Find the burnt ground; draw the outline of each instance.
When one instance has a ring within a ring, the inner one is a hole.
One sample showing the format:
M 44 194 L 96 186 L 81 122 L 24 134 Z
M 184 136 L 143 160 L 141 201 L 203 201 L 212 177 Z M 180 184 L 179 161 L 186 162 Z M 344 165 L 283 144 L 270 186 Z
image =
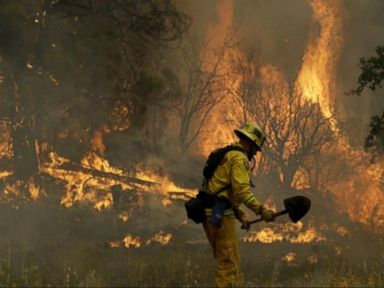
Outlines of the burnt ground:
M 153 204 L 135 209 L 127 223 L 118 219 L 118 211 L 113 210 L 97 212 L 89 206 L 81 205 L 65 209 L 47 197 L 34 202 L 20 204 L 4 203 L 0 205 L 0 286 L 87 286 L 91 287 L 134 286 L 154 287 L 163 286 L 205 286 L 213 284 L 214 270 L 214 261 L 201 227 L 192 223 L 184 223 L 185 218 L 182 203 L 173 203 L 168 209 L 157 204 L 161 200 L 152 195 L 146 201 Z M 383 237 L 368 231 L 365 227 L 350 223 L 348 227 L 348 234 L 341 236 L 333 230 L 322 231 L 327 241 L 302 244 L 295 244 L 284 241 L 270 244 L 241 242 L 242 267 L 246 286 L 383 286 L 384 250 Z M 108 242 L 123 239 L 126 234 L 140 237 L 143 246 L 136 248 L 111 248 Z M 165 246 L 155 242 L 145 246 L 146 241 L 160 231 L 173 234 L 172 240 Z M 289 262 L 282 259 L 289 253 L 295 253 L 295 261 Z M 268 224 L 262 224 L 252 229 L 266 228 Z M 308 221 L 312 220 L 313 216 L 308 215 Z M 340 224 L 335 221 L 332 225 Z

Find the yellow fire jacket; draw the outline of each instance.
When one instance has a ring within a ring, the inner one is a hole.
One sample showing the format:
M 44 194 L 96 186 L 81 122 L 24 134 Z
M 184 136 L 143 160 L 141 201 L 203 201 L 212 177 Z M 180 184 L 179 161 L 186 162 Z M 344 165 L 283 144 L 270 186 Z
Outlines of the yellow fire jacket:
M 230 202 L 233 209 L 227 209 L 224 214 L 227 215 L 233 215 L 235 211 L 235 216 L 240 220 L 247 218 L 245 211 L 240 208 L 240 205 L 243 204 L 257 215 L 261 213 L 261 204 L 250 190 L 250 164 L 245 152 L 233 150 L 228 152 L 223 159 L 206 186 L 206 192 L 212 194 L 229 185 L 229 188 L 219 193 L 218 196 L 227 198 Z M 211 209 L 206 209 L 206 214 L 211 215 Z M 241 147 L 240 143 L 236 143 L 235 146 Z

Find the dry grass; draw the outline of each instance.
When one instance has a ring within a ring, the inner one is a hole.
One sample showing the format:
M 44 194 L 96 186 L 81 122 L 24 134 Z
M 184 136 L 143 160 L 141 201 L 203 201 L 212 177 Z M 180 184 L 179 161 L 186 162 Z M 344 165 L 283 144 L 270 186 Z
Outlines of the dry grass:
M 163 246 L 157 243 L 139 248 L 108 248 L 108 241 L 119 239 L 127 232 L 137 235 L 152 235 L 159 230 L 147 231 L 141 222 L 129 222 L 112 225 L 116 215 L 111 212 L 97 213 L 87 208 L 64 209 L 46 206 L 42 203 L 14 209 L 7 205 L 1 205 L 0 213 L 2 237 L 0 237 L 0 286 L 23 286 L 102 287 L 204 287 L 213 285 L 214 271 L 214 262 L 208 244 L 205 239 L 201 227 L 190 225 L 163 225 L 162 229 L 175 235 L 169 245 Z M 276 243 L 272 244 L 250 243 L 241 243 L 242 267 L 246 287 L 262 286 L 283 287 L 384 287 L 384 277 L 382 272 L 384 268 L 383 245 L 379 236 L 374 235 L 370 237 L 362 237 L 361 242 L 354 242 L 354 238 L 342 238 L 344 251 L 339 255 L 335 252 L 335 241 L 307 244 Z M 288 263 L 281 259 L 289 252 L 297 253 L 294 262 Z M 307 259 L 311 256 L 317 256 L 317 263 L 312 263 Z M 190 239 L 198 240 L 191 244 Z M 148 216 L 147 221 L 154 221 Z

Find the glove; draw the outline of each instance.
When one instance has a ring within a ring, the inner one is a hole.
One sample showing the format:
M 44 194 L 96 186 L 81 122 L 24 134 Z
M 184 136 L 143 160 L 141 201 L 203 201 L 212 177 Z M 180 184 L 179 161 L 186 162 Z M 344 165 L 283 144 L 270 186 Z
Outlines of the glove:
M 262 219 L 266 222 L 271 222 L 275 220 L 274 213 L 275 212 L 262 206 L 261 209 L 260 215 Z
M 233 209 L 235 213 L 236 218 L 242 223 L 241 229 L 249 230 L 250 226 L 249 222 L 251 221 L 246 211 L 245 211 L 240 207 L 233 207 Z
M 249 231 L 251 224 L 250 226 L 250 221 L 246 219 L 240 222 L 242 223 L 241 228 L 242 229 L 248 231 Z

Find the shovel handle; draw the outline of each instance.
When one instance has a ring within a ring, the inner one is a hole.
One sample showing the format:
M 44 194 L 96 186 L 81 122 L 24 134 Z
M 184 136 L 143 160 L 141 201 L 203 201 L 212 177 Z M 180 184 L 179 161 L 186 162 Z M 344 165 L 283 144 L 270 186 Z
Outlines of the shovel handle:
M 273 215 L 274 217 L 278 217 L 282 215 L 286 214 L 289 212 L 286 210 L 282 210 L 282 211 L 274 213 Z M 261 218 L 254 220 L 248 223 L 249 225 L 263 221 L 263 219 Z

